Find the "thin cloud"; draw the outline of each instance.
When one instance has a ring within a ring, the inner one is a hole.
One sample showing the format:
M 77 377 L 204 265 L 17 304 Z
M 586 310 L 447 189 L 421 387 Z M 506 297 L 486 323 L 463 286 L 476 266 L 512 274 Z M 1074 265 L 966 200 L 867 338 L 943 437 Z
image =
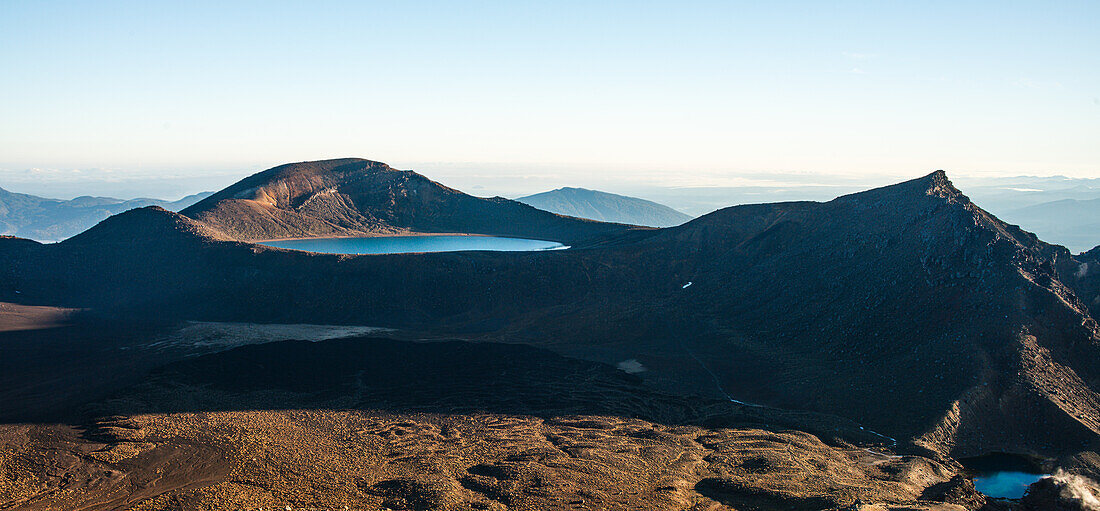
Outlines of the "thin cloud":
M 1053 88 L 1060 89 L 1063 87 L 1061 82 L 1049 82 L 1032 80 L 1027 78 L 1021 78 L 1014 81 L 1013 85 L 1020 88 L 1037 89 Z

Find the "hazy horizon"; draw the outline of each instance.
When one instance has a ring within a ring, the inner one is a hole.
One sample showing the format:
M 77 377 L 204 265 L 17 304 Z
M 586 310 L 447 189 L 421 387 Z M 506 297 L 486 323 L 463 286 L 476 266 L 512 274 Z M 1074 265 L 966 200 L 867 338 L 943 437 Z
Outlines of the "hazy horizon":
M 515 198 L 564 187 L 576 187 L 621 194 L 645 196 L 649 192 L 660 190 L 713 190 L 767 188 L 799 190 L 818 188 L 821 192 L 801 197 L 807 200 L 817 200 L 850 192 L 883 186 L 920 177 L 939 169 L 908 175 L 884 173 L 878 175 L 802 172 L 747 172 L 736 174 L 702 174 L 692 179 L 670 181 L 658 171 L 640 172 L 630 177 L 587 172 L 582 168 L 539 166 L 528 167 L 461 163 L 419 163 L 406 166 L 393 165 L 397 169 L 416 171 L 440 183 L 473 195 Z M 100 169 L 57 171 L 31 169 L 21 172 L 0 172 L 0 189 L 50 198 L 67 200 L 80 196 L 99 196 L 123 199 L 144 198 L 175 200 L 197 193 L 217 191 L 271 166 L 246 169 L 217 169 L 191 173 L 167 170 L 143 172 L 118 172 Z M 990 186 L 1000 180 L 1063 178 L 1073 182 L 1089 182 L 1097 178 L 1077 177 L 1061 175 L 997 175 L 957 172 L 945 168 L 949 176 L 957 185 Z
M 782 7 L 718 2 L 541 6 L 509 3 L 415 5 L 330 2 L 308 5 L 191 3 L 166 9 L 137 2 L 4 3 L 0 8 L 0 64 L 7 71 L 0 110 L 0 186 L 19 189 L 19 183 L 81 183 L 98 174 L 118 183 L 164 179 L 219 184 L 286 162 L 358 156 L 421 172 L 438 180 L 488 187 L 529 176 L 570 186 L 599 187 L 601 183 L 638 183 L 659 186 L 730 186 L 747 175 L 780 174 L 835 176 L 876 184 L 912 178 L 943 167 L 953 176 L 1061 175 L 1100 178 L 1100 37 L 1090 22 L 1100 18 L 1100 4 L 1090 2 L 881 4 L 789 2 Z

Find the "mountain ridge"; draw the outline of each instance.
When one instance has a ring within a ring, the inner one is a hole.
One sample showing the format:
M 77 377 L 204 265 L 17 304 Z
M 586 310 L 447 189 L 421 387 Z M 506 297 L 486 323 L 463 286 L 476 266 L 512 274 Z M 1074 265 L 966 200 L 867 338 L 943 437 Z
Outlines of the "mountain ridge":
M 535 238 L 567 243 L 628 229 L 632 226 L 596 222 L 548 213 L 505 198 L 477 198 L 440 184 L 412 171 L 400 171 L 380 162 L 354 158 L 286 164 L 254 174 L 185 209 L 181 213 L 238 239 L 253 240 L 305 237 L 390 235 L 417 233 L 468 233 Z

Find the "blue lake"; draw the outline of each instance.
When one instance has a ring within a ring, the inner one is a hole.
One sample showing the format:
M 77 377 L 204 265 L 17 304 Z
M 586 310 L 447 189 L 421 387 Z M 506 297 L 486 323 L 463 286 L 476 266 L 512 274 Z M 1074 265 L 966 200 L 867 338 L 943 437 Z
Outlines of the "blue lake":
M 322 253 L 345 254 L 384 254 L 483 250 L 488 251 L 537 251 L 569 248 L 557 242 L 517 238 L 481 236 L 441 235 L 430 235 L 426 236 L 392 236 L 345 238 L 325 238 L 266 241 L 259 244 L 273 247 Z
M 1023 472 L 1003 471 L 981 474 L 974 477 L 975 488 L 990 497 L 1019 499 L 1023 496 L 1028 486 L 1047 475 Z
M 1042 463 L 1039 459 L 1004 453 L 993 453 L 982 456 L 960 460 L 967 472 L 972 477 L 976 488 L 989 497 L 1018 499 L 1022 497 L 1027 489 L 1031 484 L 1048 475 L 1044 473 Z

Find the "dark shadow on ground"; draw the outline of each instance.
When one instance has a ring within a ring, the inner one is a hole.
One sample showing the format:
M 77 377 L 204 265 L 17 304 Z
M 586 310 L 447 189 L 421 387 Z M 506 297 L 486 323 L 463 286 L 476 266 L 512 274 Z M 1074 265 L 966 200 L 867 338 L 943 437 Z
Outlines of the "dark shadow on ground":
M 0 334 L 0 423 L 50 423 L 91 424 L 101 417 L 154 413 L 293 409 L 357 409 L 393 412 L 522 414 L 547 417 L 566 415 L 607 415 L 639 418 L 662 423 L 713 426 L 747 425 L 812 432 L 826 441 L 878 444 L 882 439 L 859 429 L 857 424 L 836 416 L 745 405 L 718 399 L 669 393 L 655 389 L 642 379 L 605 364 L 566 357 L 541 348 L 517 344 L 483 343 L 456 340 L 424 342 L 374 337 L 351 337 L 318 342 L 285 341 L 248 345 L 208 354 L 151 348 L 150 341 L 179 325 L 154 319 L 135 321 L 85 314 L 69 326 Z
M 169 360 L 164 353 L 138 348 L 174 327 L 174 323 L 155 319 L 137 320 L 120 320 L 84 312 L 75 312 L 62 324 L 30 329 L 0 332 L 0 423 L 27 422 L 70 422 L 84 420 L 82 405 L 104 398 L 124 387 L 140 382 L 147 372 Z

